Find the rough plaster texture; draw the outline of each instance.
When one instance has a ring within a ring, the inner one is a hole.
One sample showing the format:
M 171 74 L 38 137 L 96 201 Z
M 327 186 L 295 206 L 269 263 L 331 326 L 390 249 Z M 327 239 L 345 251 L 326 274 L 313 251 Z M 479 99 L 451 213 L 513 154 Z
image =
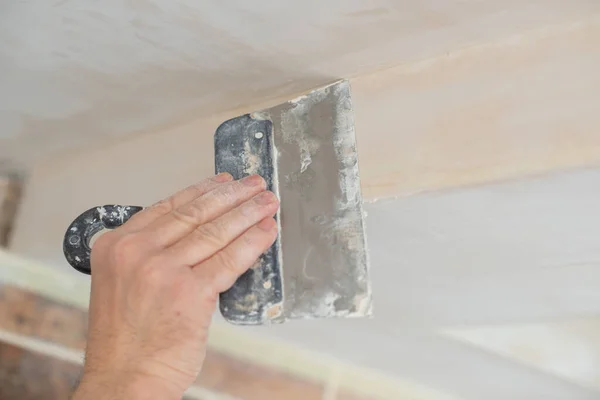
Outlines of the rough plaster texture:
M 431 60 L 430 69 L 401 67 L 413 73 L 411 80 L 398 73 L 397 87 L 373 91 L 375 78 L 365 77 L 353 84 L 364 190 L 372 198 L 381 189 L 372 183 L 383 165 L 403 164 L 412 174 L 393 178 L 383 194 L 390 195 L 453 187 L 450 191 L 437 191 L 367 204 L 368 228 L 374 277 L 375 319 L 369 320 L 304 322 L 266 329 L 244 329 L 242 333 L 282 340 L 389 374 L 420 399 L 550 399 L 589 400 L 598 398 L 597 372 L 600 368 L 596 317 L 600 314 L 599 237 L 600 170 L 592 168 L 541 176 L 535 179 L 462 188 L 458 186 L 599 162 L 598 114 L 589 110 L 596 106 L 597 76 L 590 70 L 598 62 L 587 44 L 597 33 L 597 22 L 568 25 L 555 40 L 522 38 L 490 52 L 487 45 L 448 64 L 446 59 Z M 82 154 L 72 153 L 41 164 L 32 171 L 14 244 L 16 251 L 54 263 L 54 268 L 85 280 L 62 262 L 60 244 L 64 228 L 75 214 L 93 204 L 117 202 L 147 204 L 212 172 L 212 137 L 208 134 L 229 114 L 223 114 L 112 144 Z M 482 121 L 474 124 L 458 124 L 422 141 L 423 132 L 436 133 L 423 128 L 423 116 L 432 105 L 456 107 L 461 85 L 474 97 L 464 96 L 464 113 L 458 121 Z M 548 56 L 518 69 L 519 74 L 504 74 L 502 87 L 494 86 L 500 77 L 495 63 L 485 64 L 489 56 L 502 50 L 502 61 L 517 66 L 522 57 Z M 448 73 L 462 66 L 480 65 L 476 76 L 494 97 L 491 102 L 482 87 L 474 91 L 468 78 L 446 85 Z M 390 122 L 398 110 L 380 105 L 421 99 L 401 121 L 412 129 L 401 131 Z M 519 107 L 499 107 L 491 120 L 480 102 L 504 103 L 520 98 L 515 94 L 533 96 Z M 387 153 L 387 146 L 371 151 L 380 134 L 395 138 L 397 153 Z M 556 80 L 553 72 L 576 64 L 568 85 Z M 454 146 L 445 133 L 457 134 L 464 145 Z M 554 51 L 580 55 L 576 60 L 562 59 Z M 243 353 L 234 340 L 220 345 Z M 439 141 L 447 144 L 449 152 L 439 147 Z M 266 350 L 253 357 L 267 358 Z M 545 47 L 546 40 L 557 45 Z
M 360 364 L 381 369 L 464 399 L 598 399 L 599 348 L 598 344 L 600 305 L 600 214 L 595 212 L 600 201 L 600 170 L 594 169 L 549 175 L 534 179 L 385 200 L 368 205 L 368 228 L 373 266 L 375 316 L 373 320 L 298 322 L 258 332 L 297 342 Z
M 453 187 L 452 191 L 428 193 L 368 204 L 368 226 L 373 264 L 376 318 L 372 320 L 309 322 L 252 331 L 258 336 L 281 339 L 379 370 L 410 383 L 463 399 L 597 399 L 599 361 L 597 345 L 600 283 L 598 243 L 600 222 L 594 209 L 600 201 L 600 170 L 593 169 L 543 176 L 536 179 L 459 189 L 455 187 L 600 163 L 599 46 L 598 1 L 563 1 L 515 2 L 448 2 L 448 9 L 425 2 L 394 2 L 395 9 L 435 10 L 437 21 L 420 14 L 413 31 L 402 24 L 384 25 L 380 19 L 394 14 L 363 13 L 356 17 L 376 19 L 360 48 L 352 49 L 352 34 L 360 35 L 362 25 L 342 24 L 337 42 L 314 36 L 313 46 L 283 49 L 275 44 L 280 38 L 253 42 L 261 55 L 280 54 L 272 60 L 281 70 L 249 63 L 247 43 L 238 48 L 219 36 L 215 49 L 228 48 L 227 60 L 222 52 L 172 53 L 173 48 L 152 47 L 159 55 L 140 67 L 127 44 L 129 28 L 124 28 L 123 46 L 91 47 L 106 55 L 118 48 L 123 59 L 109 58 L 101 71 L 82 61 L 92 50 L 79 49 L 80 58 L 69 73 L 72 93 L 28 120 L 21 109 L 4 107 L 6 126 L 30 126 L 2 142 L 2 151 L 30 160 L 70 145 L 90 143 L 88 152 L 67 152 L 36 165 L 32 171 L 13 244 L 15 251 L 46 261 L 72 275 L 59 253 L 63 229 L 80 210 L 102 203 L 148 204 L 212 172 L 212 132 L 223 119 L 265 105 L 260 100 L 298 90 L 339 74 L 356 73 L 383 64 L 426 58 L 352 80 L 364 194 L 369 198 L 405 195 Z M 169 110 L 199 109 L 188 124 L 174 125 L 122 141 L 108 139 L 99 133 L 116 134 L 177 116 Z M 64 68 L 49 67 L 37 85 L 50 95 L 64 93 Z M 182 62 L 206 62 L 197 54 L 211 54 L 208 80 L 194 74 L 180 75 Z M 282 23 L 282 39 L 297 26 L 290 19 L 264 18 Z M 74 98 L 87 112 L 60 108 Z M 13 68 L 7 75 L 23 84 L 25 78 Z M 24 46 L 22 65 L 29 69 L 29 47 Z M 164 32 L 154 26 L 157 44 L 164 43 Z M 95 14 L 104 34 L 110 22 Z M 172 60 L 173 71 L 156 67 L 166 60 Z M 332 19 L 325 26 L 305 28 L 331 32 Z M 210 96 L 201 89 L 219 86 L 219 93 Z M 340 42 L 349 43 L 339 54 L 333 51 Z M 467 46 L 439 56 L 449 46 Z M 413 397 L 439 400 L 437 393 Z M 79 14 L 91 16 L 86 2 Z M 252 12 L 237 3 L 235 12 Z M 238 105 L 243 107 L 220 113 L 214 112 Z M 392 39 L 384 39 L 388 32 L 400 32 Z M 221 70 L 223 59 L 233 68 Z M 350 7 L 361 7 L 357 2 L 343 2 Z M 201 28 L 185 26 L 187 34 Z M 37 133 L 44 126 L 45 140 Z M 128 80 L 114 80 L 118 73 Z M 92 29 L 82 35 L 99 34 Z
M 399 64 L 429 58 L 461 47 L 475 46 L 529 30 L 585 18 L 600 11 L 600 3 L 593 0 L 540 0 L 524 2 L 520 0 L 433 0 L 421 1 L 395 0 L 273 1 L 269 0 L 213 2 L 184 0 L 116 1 L 67 0 L 58 2 L 8 1 L 0 6 L 0 158 L 25 166 L 54 153 L 69 149 L 102 145 L 107 138 L 196 118 L 308 89 L 318 84 Z
M 567 24 L 559 29 L 536 31 L 524 36 L 490 45 L 467 49 L 453 55 L 399 67 L 351 81 L 352 86 L 363 193 L 367 199 L 402 195 L 448 187 L 473 184 L 539 173 L 554 169 L 599 164 L 600 160 L 600 103 L 596 100 L 600 87 L 600 47 L 594 45 L 600 38 L 600 19 L 591 19 L 579 23 Z M 253 109 L 262 109 L 262 104 L 208 117 L 148 134 L 110 142 L 89 151 L 67 153 L 39 165 L 31 173 L 12 244 L 15 251 L 48 261 L 62 262 L 60 243 L 64 228 L 77 213 L 97 204 L 123 203 L 147 205 L 213 172 L 213 132 L 223 120 Z M 61 204 L 50 213 L 49 208 Z
M 600 200 L 600 168 L 555 173 L 529 179 L 435 192 L 367 204 L 367 224 L 370 241 L 376 316 L 369 320 L 298 321 L 266 328 L 236 328 L 237 335 L 276 339 L 318 352 L 320 358 L 332 357 L 382 372 L 396 380 L 408 398 L 434 400 L 451 398 L 479 400 L 534 399 L 593 400 L 600 395 L 597 378 L 600 370 L 600 349 L 598 345 L 600 305 L 600 254 L 598 249 L 600 214 L 595 211 Z M 268 362 L 277 359 L 277 343 L 268 342 L 258 350 L 252 341 L 227 340 L 220 327 L 213 335 L 222 347 Z M 88 278 L 73 274 L 59 283 L 83 281 Z M 86 301 L 80 290 L 72 290 L 73 296 Z M 63 264 L 61 274 L 70 270 Z M 388 400 L 404 397 L 380 397 Z

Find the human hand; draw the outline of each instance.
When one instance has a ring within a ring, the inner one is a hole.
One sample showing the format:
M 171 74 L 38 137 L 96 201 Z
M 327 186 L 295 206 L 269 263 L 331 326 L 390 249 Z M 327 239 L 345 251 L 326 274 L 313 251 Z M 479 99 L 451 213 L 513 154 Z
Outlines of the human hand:
M 208 332 L 219 294 L 231 287 L 238 277 L 254 264 L 258 257 L 272 245 L 277 235 L 277 224 L 273 218 L 279 205 L 274 194 L 266 190 L 265 180 L 255 175 L 235 182 L 229 174 L 221 174 L 188 188 L 138 213 L 122 226 L 99 237 L 91 251 L 92 281 L 88 343 L 83 378 L 74 396 L 75 400 L 96 399 L 179 399 L 196 378 L 201 369 L 205 354 Z

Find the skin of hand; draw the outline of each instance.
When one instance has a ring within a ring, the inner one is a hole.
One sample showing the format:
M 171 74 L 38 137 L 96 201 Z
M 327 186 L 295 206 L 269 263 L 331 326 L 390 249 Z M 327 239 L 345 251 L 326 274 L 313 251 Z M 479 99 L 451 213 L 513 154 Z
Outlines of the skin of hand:
M 73 400 L 162 399 L 180 399 L 196 378 L 201 369 L 205 355 L 209 328 L 219 294 L 231 287 L 238 277 L 254 264 L 260 255 L 274 243 L 277 235 L 277 224 L 273 217 L 280 206 L 274 194 L 266 189 L 265 181 L 257 174 L 235 182 L 229 174 L 221 174 L 182 190 L 171 197 L 141 211 L 120 227 L 99 237 L 92 249 L 92 282 L 89 317 L 89 331 L 83 377 L 74 395 Z

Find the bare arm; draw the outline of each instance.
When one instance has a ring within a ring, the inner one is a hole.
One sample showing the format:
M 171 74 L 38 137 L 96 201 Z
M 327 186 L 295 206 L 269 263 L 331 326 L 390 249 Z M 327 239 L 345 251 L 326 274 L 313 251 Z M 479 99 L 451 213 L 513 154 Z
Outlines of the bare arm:
M 165 200 L 138 213 L 120 228 L 102 235 L 94 245 L 92 253 L 92 288 L 90 306 L 89 336 L 83 378 L 74 395 L 74 400 L 179 399 L 196 378 L 203 364 L 209 328 L 219 293 L 228 289 L 276 239 L 277 225 L 273 218 L 279 204 L 273 193 L 266 191 L 264 180 L 256 175 L 236 182 L 227 174 L 221 174 L 184 190 Z

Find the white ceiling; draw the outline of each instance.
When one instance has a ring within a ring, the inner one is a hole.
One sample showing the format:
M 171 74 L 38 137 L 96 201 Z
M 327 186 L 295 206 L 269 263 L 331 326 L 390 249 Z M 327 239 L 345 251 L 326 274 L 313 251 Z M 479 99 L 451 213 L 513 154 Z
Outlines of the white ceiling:
M 196 117 L 307 89 L 318 84 L 387 66 L 439 54 L 462 46 L 478 44 L 528 29 L 579 17 L 598 6 L 596 0 L 541 0 L 524 2 L 520 0 L 387 0 L 219 1 L 166 0 L 124 1 L 63 0 L 59 1 L 8 1 L 0 3 L 0 161 L 27 165 L 54 152 L 85 146 L 98 146 L 105 137 L 150 129 L 174 121 Z
M 600 8 L 598 0 L 504 0 L 407 0 L 253 1 L 203 2 L 66 0 L 55 4 L 36 2 L 5 2 L 0 5 L 0 157 L 26 165 L 50 153 L 80 146 L 99 146 L 105 138 L 145 130 L 177 120 L 190 119 L 303 89 L 337 78 L 482 43 L 522 31 L 581 17 Z M 461 399 L 554 399 L 585 400 L 598 398 L 600 355 L 597 338 L 600 297 L 599 214 L 593 211 L 600 200 L 600 171 L 591 170 L 530 180 L 435 193 L 369 204 L 368 228 L 372 258 L 376 317 L 372 320 L 299 322 L 268 329 L 270 334 L 403 379 Z M 48 240 L 30 240 L 31 253 L 46 245 L 60 257 L 60 238 L 50 220 L 79 207 L 71 188 L 79 163 L 66 161 L 62 167 L 43 163 L 44 173 L 29 191 L 43 223 L 29 227 Z M 130 196 L 156 191 L 184 176 L 196 177 L 199 168 L 170 158 L 157 165 L 164 177 L 158 186 L 150 170 L 155 161 L 140 162 L 146 179 L 133 185 L 138 171 L 121 167 L 130 157 L 117 152 L 113 167 L 123 171 L 112 191 L 129 187 Z M 162 138 L 154 144 L 187 160 L 195 157 L 194 149 L 179 149 Z M 47 215 L 48 204 L 64 204 L 68 198 L 70 208 Z M 51 176 L 60 173 L 66 182 L 60 187 Z M 94 188 L 86 186 L 84 196 L 94 196 Z M 126 194 L 113 192 L 116 201 Z

